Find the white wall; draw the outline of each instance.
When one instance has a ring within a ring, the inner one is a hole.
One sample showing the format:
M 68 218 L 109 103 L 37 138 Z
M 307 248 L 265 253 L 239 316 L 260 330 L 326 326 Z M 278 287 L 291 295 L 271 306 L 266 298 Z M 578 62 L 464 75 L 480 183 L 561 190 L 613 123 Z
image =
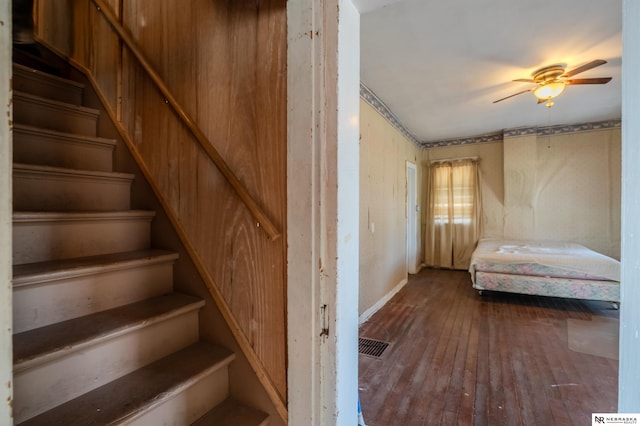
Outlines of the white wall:
M 360 14 L 350 0 L 342 0 L 339 4 L 338 17 L 339 22 L 338 41 L 338 93 L 337 116 L 338 122 L 337 155 L 337 227 L 336 231 L 337 283 L 335 294 L 329 286 L 329 300 L 336 300 L 335 316 L 330 323 L 330 329 L 336 330 L 333 336 L 333 345 L 328 345 L 324 348 L 336 357 L 336 391 L 331 405 L 335 410 L 335 414 L 327 419 L 326 424 L 334 424 L 338 426 L 351 426 L 357 424 L 358 388 L 358 315 L 357 306 L 359 294 L 359 204 L 359 131 L 360 44 Z
M 406 174 L 406 162 L 409 161 L 417 165 L 418 204 L 422 204 L 423 195 L 421 173 L 421 149 L 407 139 L 369 104 L 361 99 L 360 106 L 360 284 L 359 312 L 363 321 L 406 282 L 408 276 L 406 254 L 407 249 Z M 418 260 L 422 263 L 422 227 L 418 224 L 417 228 Z
M 640 169 L 640 117 L 640 36 L 640 3 L 636 0 L 623 0 L 623 32 L 622 97 L 623 133 L 622 148 L 623 156 L 622 221 L 622 254 L 620 332 L 618 407 L 618 412 L 640 413 L 640 358 L 638 354 L 640 347 L 640 259 Z
M 12 119 L 11 96 L 11 47 L 12 34 L 10 1 L 2 1 L 0 5 L 0 36 L 0 106 L 0 173 L 0 307 L 0 372 L 0 425 L 11 425 L 12 375 L 12 289 L 11 283 L 12 273 L 12 244 L 12 195 L 11 175 L 12 167 L 12 144 L 11 123 Z

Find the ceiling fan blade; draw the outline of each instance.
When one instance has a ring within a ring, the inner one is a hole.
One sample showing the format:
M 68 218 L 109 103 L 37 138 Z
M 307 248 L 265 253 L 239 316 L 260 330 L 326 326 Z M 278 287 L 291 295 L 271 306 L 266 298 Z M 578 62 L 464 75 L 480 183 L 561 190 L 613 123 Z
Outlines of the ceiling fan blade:
M 538 83 L 535 80 L 531 79 L 516 79 L 511 81 L 516 82 L 523 82 L 534 83 Z
M 613 78 L 609 77 L 606 77 L 602 78 L 592 78 L 576 79 L 566 80 L 565 83 L 568 84 L 572 85 L 583 84 L 605 84 L 609 82 Z
M 492 102 L 495 103 L 496 103 L 510 98 L 515 96 L 533 91 L 536 88 L 531 88 L 508 96 L 497 100 L 495 101 Z
M 545 103 L 551 101 L 551 99 L 538 99 L 537 104 Z
M 591 69 L 602 65 L 607 63 L 607 61 L 599 59 L 590 62 L 574 69 L 563 74 L 561 77 L 570 77 L 579 73 L 581 73 Z

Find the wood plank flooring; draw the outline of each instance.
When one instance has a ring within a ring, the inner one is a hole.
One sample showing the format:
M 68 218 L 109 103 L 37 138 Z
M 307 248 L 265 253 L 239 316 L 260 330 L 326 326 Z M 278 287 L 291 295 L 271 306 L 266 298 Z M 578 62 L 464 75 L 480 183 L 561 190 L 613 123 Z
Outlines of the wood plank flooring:
M 424 269 L 419 274 L 410 276 L 409 282 L 392 300 L 360 327 L 360 336 L 391 343 L 379 359 L 364 355 L 359 356 L 359 391 L 364 418 L 368 426 L 457 425 L 590 425 L 592 412 L 617 412 L 618 360 L 577 352 L 568 348 L 567 319 L 591 320 L 597 317 L 618 318 L 619 313 L 609 303 L 498 293 L 485 293 L 482 297 L 472 288 L 468 272 Z

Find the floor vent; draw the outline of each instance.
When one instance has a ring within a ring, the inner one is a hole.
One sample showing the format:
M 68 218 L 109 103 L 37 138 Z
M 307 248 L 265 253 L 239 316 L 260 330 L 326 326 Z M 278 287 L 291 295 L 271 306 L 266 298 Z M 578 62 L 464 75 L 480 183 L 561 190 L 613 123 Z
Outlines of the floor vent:
M 378 358 L 382 355 L 389 345 L 389 343 L 381 341 L 365 338 L 359 338 L 359 345 L 358 349 L 360 354 Z

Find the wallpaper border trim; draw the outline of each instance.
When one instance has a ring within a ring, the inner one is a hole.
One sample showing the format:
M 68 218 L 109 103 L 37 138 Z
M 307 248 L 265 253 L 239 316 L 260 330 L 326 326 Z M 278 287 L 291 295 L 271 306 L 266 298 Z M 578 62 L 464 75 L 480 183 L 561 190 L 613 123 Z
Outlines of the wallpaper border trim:
M 617 119 L 618 120 L 609 120 L 576 124 L 568 125 L 558 125 L 538 128 L 537 136 L 545 136 L 572 133 L 576 133 L 606 129 L 621 128 L 621 120 Z
M 534 135 L 541 136 L 550 136 L 609 129 L 621 128 L 621 119 L 594 122 L 538 127 L 525 127 L 508 129 L 495 133 L 487 135 L 464 138 L 455 138 L 438 141 L 424 142 L 419 145 L 423 148 L 430 148 L 485 143 L 503 141 L 505 137 L 518 137 Z
M 367 87 L 364 83 L 360 82 L 360 97 L 368 104 L 372 107 L 382 116 L 387 120 L 410 141 L 420 148 L 421 146 L 421 142 L 402 124 L 391 110 L 372 90 Z
M 464 145 L 485 143 L 498 142 L 503 141 L 503 132 L 501 131 L 499 132 L 493 133 L 485 135 L 469 137 L 465 138 L 456 138 L 448 139 L 437 141 L 424 141 L 420 143 L 420 147 L 425 148 L 445 147 L 449 146 Z
M 461 138 L 455 138 L 433 141 L 420 141 L 403 125 L 388 106 L 370 89 L 362 82 L 360 82 L 360 97 L 386 119 L 411 142 L 420 148 L 433 148 L 485 143 L 500 142 L 504 140 L 504 137 L 519 137 L 532 135 L 547 136 L 575 133 L 608 129 L 621 128 L 621 120 L 617 119 L 583 123 L 560 125 L 541 127 L 524 127 L 508 129 L 493 133 L 477 136 Z

